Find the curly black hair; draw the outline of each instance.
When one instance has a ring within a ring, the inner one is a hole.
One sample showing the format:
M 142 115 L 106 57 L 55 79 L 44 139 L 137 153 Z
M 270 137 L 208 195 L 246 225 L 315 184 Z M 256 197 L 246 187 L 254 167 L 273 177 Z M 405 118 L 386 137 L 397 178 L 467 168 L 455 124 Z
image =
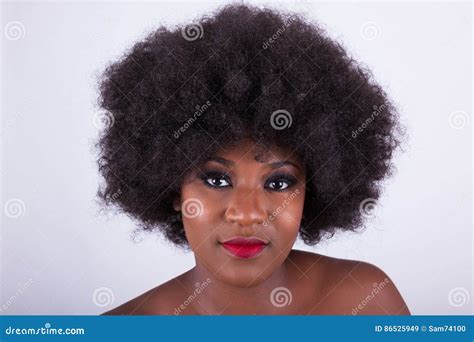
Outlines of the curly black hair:
M 180 186 L 192 169 L 205 161 L 222 146 L 231 147 L 249 137 L 267 149 L 272 145 L 291 149 L 305 164 L 307 177 L 306 192 L 300 236 L 307 245 L 315 245 L 327 232 L 331 237 L 337 229 L 356 231 L 363 226 L 365 216 L 360 204 L 368 200 L 377 200 L 381 192 L 381 181 L 394 173 L 392 158 L 395 149 L 401 145 L 403 132 L 397 110 L 381 87 L 373 79 L 372 73 L 348 55 L 340 43 L 330 38 L 317 24 L 305 19 L 304 15 L 239 4 L 230 4 L 190 24 L 172 28 L 160 27 L 139 41 L 118 60 L 107 65 L 99 80 L 99 104 L 109 121 L 97 141 L 99 170 L 105 181 L 99 188 L 97 195 L 104 207 L 114 207 L 131 217 L 142 228 L 149 231 L 159 229 L 168 240 L 179 246 L 188 246 L 182 222 L 176 218 L 172 202 L 180 194 Z

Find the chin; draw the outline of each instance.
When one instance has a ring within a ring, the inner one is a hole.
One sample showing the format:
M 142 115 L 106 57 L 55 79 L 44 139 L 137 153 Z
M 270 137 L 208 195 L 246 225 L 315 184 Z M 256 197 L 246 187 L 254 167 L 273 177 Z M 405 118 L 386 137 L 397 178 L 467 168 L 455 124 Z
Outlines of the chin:
M 263 268 L 246 268 L 243 264 L 242 268 L 238 268 L 232 269 L 231 266 L 226 267 L 218 273 L 216 275 L 221 281 L 229 285 L 242 288 L 249 288 L 254 287 L 260 284 L 266 280 L 271 274 L 271 270 Z

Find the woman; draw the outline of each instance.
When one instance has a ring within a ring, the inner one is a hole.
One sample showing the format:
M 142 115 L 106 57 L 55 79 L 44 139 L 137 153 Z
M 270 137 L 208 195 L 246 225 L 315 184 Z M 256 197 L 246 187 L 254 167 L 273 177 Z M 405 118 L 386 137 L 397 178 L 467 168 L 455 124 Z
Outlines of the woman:
M 103 76 L 100 89 L 100 106 L 106 110 L 109 123 L 97 144 L 100 150 L 99 167 L 106 183 L 97 193 L 106 205 L 114 205 L 134 219 L 142 229 L 161 231 L 173 244 L 191 249 L 197 262 L 194 268 L 106 313 L 121 315 L 307 315 L 410 314 L 405 302 L 389 277 L 380 268 L 365 262 L 341 259 L 292 249 L 298 234 L 307 245 L 314 245 L 338 229 L 354 231 L 363 226 L 364 205 L 376 201 L 381 192 L 381 181 L 391 174 L 391 155 L 400 144 L 402 136 L 396 110 L 381 87 L 372 80 L 370 73 L 354 61 L 338 43 L 328 38 L 320 28 L 298 16 L 244 5 L 229 5 L 191 25 L 171 30 L 160 28 L 138 43 L 119 60 L 108 67 Z

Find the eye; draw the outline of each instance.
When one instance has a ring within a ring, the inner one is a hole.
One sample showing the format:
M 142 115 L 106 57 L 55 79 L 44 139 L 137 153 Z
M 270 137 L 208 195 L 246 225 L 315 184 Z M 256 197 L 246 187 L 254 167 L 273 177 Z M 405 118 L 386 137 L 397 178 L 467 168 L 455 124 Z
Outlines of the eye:
M 286 189 L 290 187 L 296 183 L 296 179 L 292 177 L 285 175 L 278 175 L 273 177 L 268 181 L 266 186 L 271 189 L 277 191 L 281 191 Z
M 283 190 L 289 187 L 289 184 L 284 180 L 277 180 L 267 183 L 270 184 L 269 187 L 270 188 L 274 190 Z
M 228 187 L 232 187 L 231 178 L 228 174 L 220 172 L 213 171 L 201 174 L 201 178 L 205 185 L 212 188 L 217 188 L 222 189 Z M 275 175 L 269 179 L 265 185 L 265 187 L 277 192 L 285 190 L 290 187 L 294 185 L 297 181 L 294 177 L 284 174 Z
M 201 178 L 206 183 L 204 184 L 213 188 L 223 188 L 231 185 L 229 176 L 225 174 L 217 172 L 212 172 L 204 174 Z

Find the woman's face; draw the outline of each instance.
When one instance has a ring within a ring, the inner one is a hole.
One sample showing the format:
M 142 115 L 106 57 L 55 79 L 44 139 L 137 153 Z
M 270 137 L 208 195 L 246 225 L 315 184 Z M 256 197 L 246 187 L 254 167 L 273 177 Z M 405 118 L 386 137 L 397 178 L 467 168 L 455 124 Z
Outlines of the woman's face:
M 303 211 L 306 179 L 304 165 L 288 151 L 274 148 L 267 153 L 261 153 L 255 143 L 246 140 L 235 149 L 222 149 L 189 177 L 182 186 L 180 203 L 175 201 L 175 210 L 181 210 L 186 237 L 200 266 L 205 267 L 220 280 L 238 287 L 250 287 L 260 283 L 269 277 L 284 261 L 292 248 L 299 230 Z M 237 240 L 233 238 L 255 238 L 260 240 Z

